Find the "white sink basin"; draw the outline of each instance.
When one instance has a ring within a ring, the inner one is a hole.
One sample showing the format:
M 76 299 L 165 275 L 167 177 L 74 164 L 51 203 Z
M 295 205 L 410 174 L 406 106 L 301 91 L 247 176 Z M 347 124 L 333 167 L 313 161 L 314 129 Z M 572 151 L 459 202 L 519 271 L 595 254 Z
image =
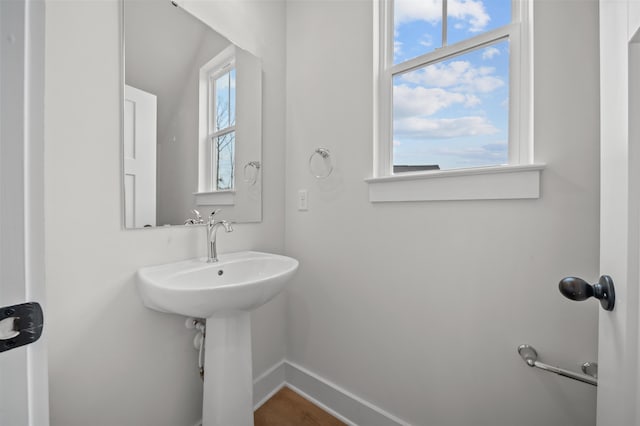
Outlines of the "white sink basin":
M 225 312 L 252 310 L 272 299 L 282 290 L 287 282 L 298 268 L 298 261 L 289 257 L 259 252 L 246 251 L 220 255 L 217 263 L 207 263 L 206 258 L 189 260 L 157 266 L 141 268 L 138 272 L 138 286 L 145 306 L 158 311 L 202 318 L 225 315 Z
M 246 251 L 220 255 L 216 263 L 207 263 L 206 258 L 190 260 L 143 268 L 138 271 L 138 286 L 145 306 L 158 311 L 206 319 L 206 333 L 204 353 L 203 426 L 253 426 L 253 390 L 250 311 L 272 299 L 281 291 L 298 267 L 298 261 L 286 256 L 257 252 Z

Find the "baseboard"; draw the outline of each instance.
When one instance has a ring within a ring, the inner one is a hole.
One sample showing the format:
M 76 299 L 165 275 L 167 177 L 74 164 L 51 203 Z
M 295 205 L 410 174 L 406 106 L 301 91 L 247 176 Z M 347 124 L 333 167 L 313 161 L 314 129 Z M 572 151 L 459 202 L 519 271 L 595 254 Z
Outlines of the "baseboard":
M 253 385 L 253 393 L 254 411 L 258 409 L 261 406 L 286 384 L 286 361 L 282 360 L 270 368 L 254 380 Z
M 254 380 L 254 396 L 255 410 L 259 407 L 284 386 L 286 386 L 349 425 L 355 426 L 359 425 L 366 426 L 410 426 L 408 423 L 355 395 L 345 390 L 305 368 L 286 360 L 282 360 Z
M 253 398 L 255 411 L 283 387 L 286 386 L 350 426 L 411 426 L 410 424 L 355 395 L 341 388 L 337 385 L 298 365 L 286 360 L 282 360 L 270 368 L 254 380 Z M 200 422 L 194 426 L 202 426 Z

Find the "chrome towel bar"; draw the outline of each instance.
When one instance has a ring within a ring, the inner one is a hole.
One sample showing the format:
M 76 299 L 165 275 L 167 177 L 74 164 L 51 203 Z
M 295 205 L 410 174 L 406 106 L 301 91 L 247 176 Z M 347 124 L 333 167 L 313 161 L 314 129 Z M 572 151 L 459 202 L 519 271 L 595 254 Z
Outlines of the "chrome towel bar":
M 595 386 L 597 386 L 597 378 L 590 376 L 577 373 L 543 363 L 539 361 L 537 351 L 532 346 L 525 344 L 518 346 L 518 352 L 521 357 L 530 367 L 534 367 L 557 374 L 561 376 L 565 377 L 585 383 Z M 594 363 L 588 363 L 591 365 Z

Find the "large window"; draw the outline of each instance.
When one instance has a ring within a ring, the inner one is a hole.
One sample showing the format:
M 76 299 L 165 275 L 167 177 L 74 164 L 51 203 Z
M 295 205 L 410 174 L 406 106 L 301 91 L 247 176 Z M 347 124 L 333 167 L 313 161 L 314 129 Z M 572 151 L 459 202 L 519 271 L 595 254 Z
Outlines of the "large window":
M 491 166 L 527 164 L 532 162 L 529 112 L 530 98 L 528 53 L 524 41 L 527 15 L 521 0 L 383 0 L 381 11 L 380 53 L 379 130 L 377 176 L 389 176 L 399 173 L 473 168 Z

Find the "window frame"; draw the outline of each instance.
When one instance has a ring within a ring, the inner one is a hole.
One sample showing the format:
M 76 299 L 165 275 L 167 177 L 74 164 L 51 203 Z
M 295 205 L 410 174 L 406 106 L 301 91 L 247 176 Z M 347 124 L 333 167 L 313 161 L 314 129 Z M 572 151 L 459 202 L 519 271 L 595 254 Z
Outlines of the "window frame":
M 200 68 L 199 87 L 199 135 L 198 158 L 198 185 L 197 190 L 194 194 L 197 200 L 197 204 L 233 205 L 235 190 L 235 172 L 233 178 L 232 189 L 217 190 L 217 156 L 214 147 L 216 138 L 232 132 L 236 132 L 236 125 L 230 126 L 218 131 L 215 128 L 215 112 L 217 107 L 213 89 L 216 78 L 236 68 L 236 51 L 234 45 L 230 45 Z M 237 96 L 236 98 L 236 117 L 237 115 Z
M 208 85 L 207 92 L 209 97 L 208 108 L 208 135 L 210 158 L 209 168 L 210 186 L 211 191 L 227 191 L 234 190 L 235 186 L 235 173 L 233 173 L 230 188 L 220 189 L 218 186 L 218 150 L 216 147 L 216 139 L 232 133 L 236 134 L 236 125 L 235 123 L 221 129 L 217 129 L 216 117 L 217 113 L 216 90 L 216 80 L 225 74 L 229 74 L 236 69 L 235 60 L 235 56 L 224 61 L 222 65 L 209 70 L 208 77 Z M 237 110 L 233 112 L 236 117 Z M 233 158 L 235 159 L 235 146 Z
M 390 182 L 397 182 L 398 186 L 413 179 L 422 180 L 433 177 L 454 179 L 465 175 L 465 186 L 470 176 L 483 175 L 499 170 L 500 178 L 509 179 L 509 170 L 518 173 L 524 170 L 542 170 L 545 165 L 533 163 L 533 54 L 532 16 L 533 1 L 529 0 L 512 0 L 512 22 L 506 25 L 453 44 L 446 45 L 404 62 L 393 65 L 394 43 L 394 19 L 393 14 L 394 0 L 381 0 L 374 5 L 374 152 L 373 177 L 365 180 L 371 184 L 383 183 L 387 187 Z M 509 119 L 508 165 L 414 172 L 393 174 L 393 76 L 433 64 L 505 39 L 510 40 Z M 479 199 L 495 198 L 518 198 L 517 193 L 504 197 L 498 194 L 478 195 Z M 536 192 L 527 191 L 523 198 L 538 198 L 530 196 Z M 445 199 L 458 199 L 454 191 Z M 463 199 L 473 199 L 473 195 L 467 194 Z M 378 199 L 375 201 L 403 201 Z M 375 190 L 374 185 L 370 185 L 370 192 Z M 456 188 L 454 183 L 446 187 Z

